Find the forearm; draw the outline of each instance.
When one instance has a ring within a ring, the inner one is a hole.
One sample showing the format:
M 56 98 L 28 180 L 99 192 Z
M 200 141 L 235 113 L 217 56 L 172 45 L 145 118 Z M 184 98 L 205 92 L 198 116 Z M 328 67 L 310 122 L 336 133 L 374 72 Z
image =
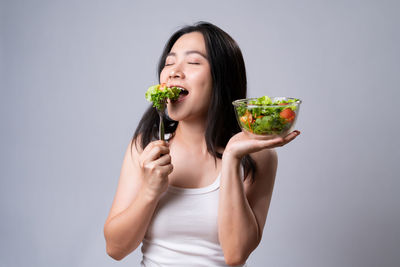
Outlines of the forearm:
M 109 220 L 105 225 L 104 230 L 105 240 L 106 238 L 107 253 L 116 260 L 120 260 L 137 248 L 143 239 L 153 214 L 159 200 L 143 188 L 142 188 L 135 199 L 129 207 L 125 210 Z
M 238 264 L 246 260 L 249 255 L 259 243 L 259 231 L 257 221 L 253 212 L 247 200 L 240 174 L 240 160 L 228 157 L 222 159 L 221 181 L 220 188 L 218 222 L 219 238 L 226 260 Z

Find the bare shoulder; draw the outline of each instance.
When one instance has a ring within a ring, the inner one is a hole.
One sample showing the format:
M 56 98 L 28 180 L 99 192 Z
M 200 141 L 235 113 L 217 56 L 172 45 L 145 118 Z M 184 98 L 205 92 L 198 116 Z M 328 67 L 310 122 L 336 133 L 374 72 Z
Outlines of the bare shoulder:
M 142 139 L 141 135 L 139 135 L 135 138 L 132 138 L 129 144 L 132 149 L 133 152 L 136 152 L 136 154 L 141 154 L 143 151 L 143 149 L 141 145 L 141 137 Z
M 131 139 L 128 144 L 126 148 L 123 160 L 121 169 L 121 173 L 128 171 L 133 168 L 134 168 L 135 163 L 142 152 L 142 148 L 141 148 L 139 139 L 137 138 L 135 139 Z
M 277 163 L 277 159 L 278 159 L 276 150 L 274 149 L 265 149 L 258 152 L 254 153 L 251 154 L 251 157 L 255 160 L 257 164 L 264 165 L 267 163 L 274 164 L 272 163 Z
M 131 203 L 135 197 L 141 185 L 138 162 L 139 156 L 142 150 L 137 140 L 131 139 L 126 148 L 119 176 L 117 189 L 115 194 L 114 199 L 107 221 L 111 219 L 112 217 L 126 209 Z
M 267 173 L 271 171 L 275 171 L 277 167 L 278 161 L 278 157 L 277 153 L 275 149 L 267 149 L 254 153 L 250 155 L 255 162 L 256 164 L 257 173 Z
M 267 149 L 250 154 L 251 158 L 255 161 L 256 168 L 256 172 L 254 173 L 255 183 L 252 185 L 263 186 L 260 184 L 270 184 L 274 181 L 276 173 L 278 162 L 278 157 L 277 153 L 275 149 Z M 247 184 L 251 184 L 247 180 L 251 180 L 246 178 L 246 185 Z

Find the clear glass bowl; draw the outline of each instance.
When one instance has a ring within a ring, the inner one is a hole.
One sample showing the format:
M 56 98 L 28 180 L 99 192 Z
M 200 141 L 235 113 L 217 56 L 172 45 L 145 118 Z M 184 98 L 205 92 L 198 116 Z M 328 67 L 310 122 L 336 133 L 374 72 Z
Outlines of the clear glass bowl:
M 248 134 L 249 136 L 261 139 L 271 139 L 279 136 L 284 137 L 293 130 L 295 124 L 299 114 L 300 105 L 302 101 L 296 98 L 284 97 L 270 97 L 273 103 L 284 100 L 292 100 L 296 102 L 286 104 L 268 105 L 261 105 L 251 104 L 251 101 L 257 100 L 257 98 L 251 98 L 235 100 L 232 103 L 235 109 L 236 117 L 239 125 L 244 133 Z

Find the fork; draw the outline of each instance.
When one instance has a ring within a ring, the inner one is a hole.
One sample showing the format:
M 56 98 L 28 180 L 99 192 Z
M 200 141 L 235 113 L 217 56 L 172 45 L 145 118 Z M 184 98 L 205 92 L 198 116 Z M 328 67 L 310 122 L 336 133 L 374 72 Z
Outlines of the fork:
M 159 122 L 159 139 L 164 141 L 165 139 L 165 130 L 163 120 L 164 115 L 166 106 L 166 100 L 165 102 L 161 104 L 161 108 L 156 108 L 157 112 L 159 116 L 160 121 Z

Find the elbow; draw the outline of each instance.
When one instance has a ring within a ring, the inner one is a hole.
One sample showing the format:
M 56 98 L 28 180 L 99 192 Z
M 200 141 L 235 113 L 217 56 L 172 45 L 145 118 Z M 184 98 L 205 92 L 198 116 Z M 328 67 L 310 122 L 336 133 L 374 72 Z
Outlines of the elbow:
M 247 256 L 241 255 L 237 253 L 235 254 L 233 254 L 229 255 L 229 254 L 224 256 L 225 260 L 225 263 L 230 266 L 234 266 L 241 265 L 245 264 L 247 259 Z
M 126 255 L 122 250 L 108 246 L 107 245 L 106 250 L 107 254 L 112 258 L 117 261 L 119 261 L 123 259 Z
M 106 253 L 112 258 L 117 261 L 119 261 L 126 257 L 128 255 L 138 247 L 136 246 L 124 246 L 116 245 L 115 241 L 114 243 L 108 242 L 106 240 Z
M 253 248 L 247 247 L 249 248 L 242 247 L 239 245 L 235 245 L 237 246 L 232 246 L 223 248 L 223 251 L 225 262 L 228 266 L 236 266 L 245 264 L 248 258 L 252 252 L 255 248 L 254 246 Z
M 243 259 L 237 258 L 239 259 L 231 258 L 233 259 L 229 258 L 226 258 L 225 261 L 227 265 L 232 266 L 236 266 L 245 264 L 246 260 L 247 259 Z
M 112 234 L 111 230 L 109 225 L 106 224 L 104 228 L 104 234 L 106 246 L 106 253 L 113 259 L 117 261 L 119 261 L 129 254 L 129 253 L 125 252 L 128 251 L 121 245 L 121 241 L 119 240 L 114 240 L 111 238 Z

